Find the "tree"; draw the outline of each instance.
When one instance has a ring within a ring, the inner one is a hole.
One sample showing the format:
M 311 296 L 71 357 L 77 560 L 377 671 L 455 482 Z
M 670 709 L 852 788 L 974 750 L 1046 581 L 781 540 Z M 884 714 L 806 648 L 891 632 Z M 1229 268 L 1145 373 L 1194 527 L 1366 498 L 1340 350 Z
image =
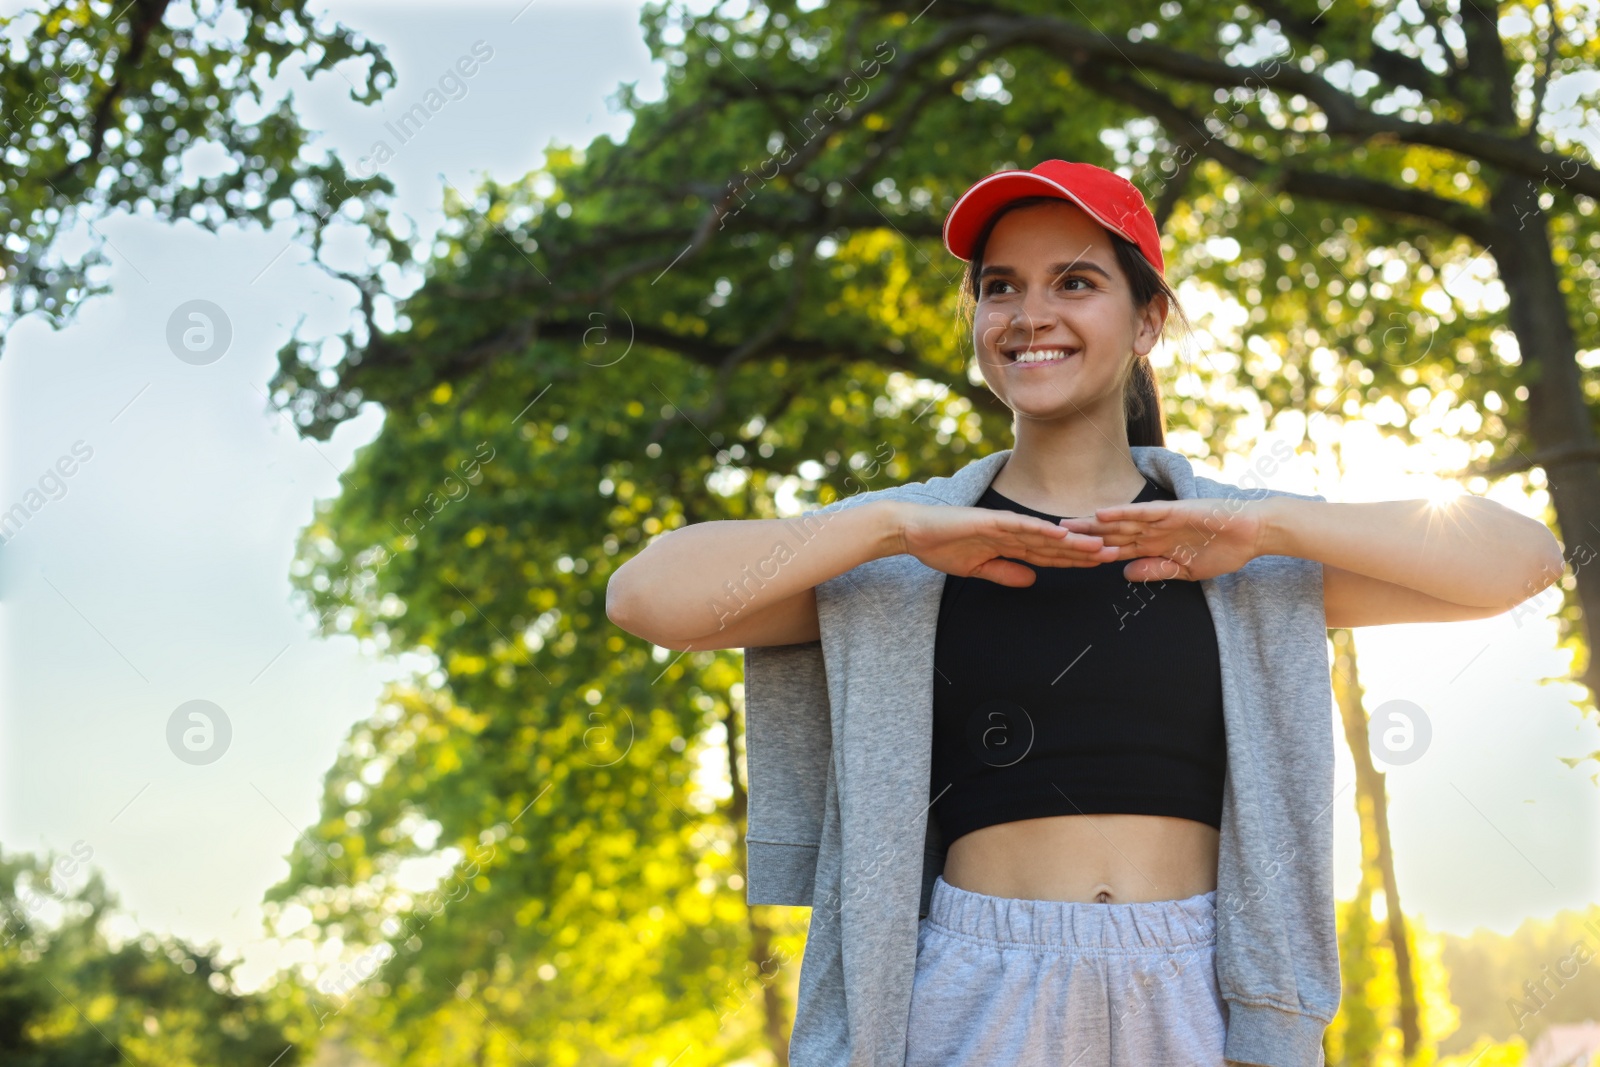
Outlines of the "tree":
M 1356 803 L 1360 830 L 1362 871 L 1356 898 L 1351 905 L 1342 954 L 1347 974 L 1355 978 L 1350 984 L 1363 991 L 1370 962 L 1365 953 L 1372 924 L 1371 902 L 1376 890 L 1383 892 L 1388 948 L 1394 962 L 1393 985 L 1397 993 L 1396 1013 L 1404 1062 L 1414 1057 L 1422 1040 L 1416 979 L 1406 921 L 1401 905 L 1389 831 L 1386 777 L 1373 763 L 1369 739 L 1369 722 L 1363 699 L 1352 630 L 1338 629 L 1329 632 L 1333 648 L 1333 689 L 1356 771 Z M 1370 1004 L 1360 995 L 1350 998 L 1348 1014 L 1356 1020 L 1345 1040 L 1345 1062 L 1352 1062 L 1352 1046 L 1367 1052 L 1376 1051 L 1378 1022 Z
M 0 64 L 0 292 L 9 296 L 9 308 L 0 309 L 0 345 L 15 318 L 35 312 L 58 328 L 68 323 L 86 298 L 107 291 L 95 270 L 108 262 L 95 220 L 118 210 L 148 210 L 163 220 L 187 219 L 214 231 L 226 223 L 270 224 L 285 215 L 298 220 L 319 252 L 324 228 L 347 204 L 379 245 L 409 260 L 409 248 L 392 235 L 384 203 L 394 186 L 381 176 L 353 177 L 338 159 L 314 151 L 289 96 L 269 108 L 267 83 L 286 61 L 301 60 L 305 76 L 334 71 L 350 81 L 352 100 L 372 104 L 393 84 L 393 71 L 381 48 L 344 26 L 314 17 L 303 0 L 228 0 L 193 7 L 164 0 L 53 0 L 0 19 L 9 47 Z M 205 144 L 221 147 L 230 172 L 186 184 L 181 177 L 184 154 Z M 60 239 L 81 219 L 96 238 L 88 253 L 70 261 L 59 253 Z
M 0 855 L 0 907 L 4 913 L 4 937 L 0 944 L 0 1059 L 16 1067 L 82 1067 L 131 1063 L 139 1067 L 194 1067 L 222 1063 L 275 1063 L 289 1067 L 302 1062 L 305 1013 L 289 990 L 244 995 L 235 989 L 231 964 L 180 939 L 149 937 L 113 946 L 101 926 L 116 904 L 97 870 L 73 888 L 92 851 L 78 843 L 67 856 Z
M 1600 905 L 1580 909 L 1565 909 L 1550 917 L 1526 919 L 1509 936 L 1478 928 L 1471 935 L 1447 938 L 1441 957 L 1451 973 L 1451 998 L 1460 1006 L 1462 1028 L 1451 1051 L 1462 1051 L 1472 1039 L 1517 1040 L 1534 1046 L 1551 1026 L 1593 1021 L 1595 1004 L 1600 1002 L 1600 978 L 1590 966 L 1600 947 Z
M 1590 98 L 1563 78 L 1593 63 L 1594 11 L 1505 3 L 1500 20 L 1480 6 L 1256 4 L 1125 3 L 1090 24 L 1051 5 L 859 2 L 801 13 L 793 3 L 726 4 L 698 19 L 651 6 L 643 19 L 652 49 L 671 64 L 667 100 L 645 108 L 628 89 L 619 99 L 639 120 L 625 146 L 604 139 L 550 165 L 555 191 L 540 197 L 528 186 L 485 189 L 491 248 L 417 297 L 413 321 L 445 300 L 472 300 L 484 314 L 447 354 L 414 331 L 358 331 L 334 386 L 319 384 L 316 345 L 286 347 L 278 387 L 311 434 L 322 437 L 361 399 L 481 378 L 489 364 L 540 340 L 584 345 L 603 315 L 628 316 L 634 341 L 716 370 L 717 391 L 696 414 L 714 418 L 727 410 L 723 387 L 737 369 L 754 362 L 868 361 L 961 388 L 961 367 L 931 273 L 954 280 L 935 242 L 947 204 L 979 174 L 1047 154 L 1125 165 L 1172 221 L 1174 272 L 1239 296 L 1251 315 L 1244 377 L 1274 410 L 1354 417 L 1387 408 L 1398 432 L 1451 413 L 1479 446 L 1478 478 L 1538 469 L 1548 480 L 1569 543 L 1600 529 L 1600 466 L 1578 352 L 1593 345 L 1600 319 L 1584 286 L 1599 269 L 1593 200 L 1600 178 L 1572 131 Z M 1450 293 L 1481 264 L 1496 264 L 1506 303 L 1461 302 Z M 878 306 L 824 325 L 811 312 L 871 285 L 884 295 Z M 1600 576 L 1578 571 L 1578 603 L 1600 610 Z M 980 389 L 971 398 L 981 411 L 998 413 Z
M 372 1002 L 385 1040 L 509 1004 L 526 1006 L 520 1039 L 620 1061 L 650 1032 L 671 1057 L 680 1034 L 707 1062 L 764 1045 L 781 1058 L 788 986 L 750 977 L 790 960 L 797 920 L 777 909 L 743 909 L 738 852 L 743 783 L 733 772 L 716 809 L 697 809 L 688 756 L 738 769 L 738 664 L 730 655 L 645 649 L 608 626 L 596 602 L 625 549 L 690 521 L 775 515 L 875 486 L 945 473 L 1005 442 L 1010 413 L 972 378 L 954 267 L 938 241 L 947 206 L 979 175 L 1051 155 L 1123 166 L 1145 189 L 1172 240 L 1168 276 L 1237 297 L 1246 313 L 1242 342 L 1167 371 L 1174 441 L 1197 458 L 1246 451 L 1264 430 L 1329 437 L 1344 418 L 1378 418 L 1408 437 L 1445 426 L 1474 440 L 1482 478 L 1514 475 L 1520 450 L 1546 469 L 1569 544 L 1600 502 L 1579 355 L 1600 320 L 1572 287 L 1593 272 L 1592 169 L 1541 120 L 1549 90 L 1588 59 L 1587 13 L 1505 5 L 1506 18 L 1410 7 L 1132 3 L 1073 17 L 1044 2 L 982 5 L 847 2 L 805 12 L 795 3 L 726 4 L 700 18 L 652 5 L 642 19 L 650 49 L 670 65 L 665 99 L 646 104 L 626 85 L 617 100 L 636 119 L 627 139 L 551 154 L 543 172 L 448 203 L 453 222 L 391 333 L 378 328 L 370 306 L 345 336 L 286 344 L 273 391 L 309 435 L 323 440 L 364 402 L 380 403 L 388 419 L 302 541 L 297 574 L 328 632 L 355 632 L 382 648 L 426 650 L 437 664 L 357 732 L 329 778 L 322 818 L 276 895 L 315 900 L 346 934 L 369 886 L 389 887 L 401 859 L 434 853 L 456 863 L 492 842 L 480 884 L 412 946 L 403 986 Z M 1479 263 L 1497 266 L 1511 306 L 1451 295 Z M 1600 594 L 1593 572 L 1580 570 L 1567 632 Z M 411 905 L 395 893 L 380 919 L 401 922 Z M 632 1034 L 613 1019 L 624 1008 L 642 1019 Z

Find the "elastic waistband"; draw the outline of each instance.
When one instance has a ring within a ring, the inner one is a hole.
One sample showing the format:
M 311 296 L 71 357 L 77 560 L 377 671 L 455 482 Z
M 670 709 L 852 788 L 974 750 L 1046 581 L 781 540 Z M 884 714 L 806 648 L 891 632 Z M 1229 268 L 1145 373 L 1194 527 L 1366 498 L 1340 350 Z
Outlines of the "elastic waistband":
M 938 875 L 932 891 L 928 921 L 955 933 L 993 942 L 1023 945 L 1134 952 L 1167 949 L 1177 946 L 1205 947 L 1216 943 L 1216 890 L 1177 900 L 1124 903 L 1106 903 L 1039 900 L 992 896 L 955 887 L 944 880 Z

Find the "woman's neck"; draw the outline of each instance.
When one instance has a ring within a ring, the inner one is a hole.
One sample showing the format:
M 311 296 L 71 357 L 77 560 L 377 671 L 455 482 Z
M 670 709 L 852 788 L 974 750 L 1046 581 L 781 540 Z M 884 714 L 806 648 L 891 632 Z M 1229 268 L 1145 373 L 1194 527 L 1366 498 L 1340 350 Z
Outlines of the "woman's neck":
M 1133 461 L 1124 424 L 1081 418 L 1047 421 L 1022 418 L 1017 419 L 1014 449 L 990 485 L 996 492 L 1027 507 L 1056 516 L 1089 516 L 1098 508 L 1130 503 L 1143 489 L 1145 478 Z

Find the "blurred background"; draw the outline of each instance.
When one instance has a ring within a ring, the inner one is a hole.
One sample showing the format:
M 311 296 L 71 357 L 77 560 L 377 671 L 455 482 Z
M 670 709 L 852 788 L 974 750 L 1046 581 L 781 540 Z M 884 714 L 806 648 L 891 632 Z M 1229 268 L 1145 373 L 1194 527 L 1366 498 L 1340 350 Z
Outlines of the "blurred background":
M 6 0 L 0 3 L 0 658 L 0 1059 L 9 1064 L 785 1064 L 808 909 L 745 904 L 742 654 L 669 652 L 617 629 L 603 613 L 607 576 L 653 537 L 689 522 L 792 515 L 856 491 L 945 474 L 1011 442 L 1010 415 L 977 376 L 940 225 L 954 198 L 985 173 L 1065 157 L 1115 168 L 1145 191 L 1195 335 L 1155 351 L 1172 446 L 1212 476 L 1354 501 L 1487 495 L 1552 526 L 1568 560 L 1561 583 L 1486 621 L 1329 631 L 1339 763 L 1333 811 L 1344 1002 L 1324 1042 L 1329 1065 L 1600 1063 L 1600 731 L 1589 619 L 1600 617 L 1600 376 L 1597 6 L 1591 1 L 1481 4 L 1442 0 L 1120 4 L 537 0 L 482 4 Z

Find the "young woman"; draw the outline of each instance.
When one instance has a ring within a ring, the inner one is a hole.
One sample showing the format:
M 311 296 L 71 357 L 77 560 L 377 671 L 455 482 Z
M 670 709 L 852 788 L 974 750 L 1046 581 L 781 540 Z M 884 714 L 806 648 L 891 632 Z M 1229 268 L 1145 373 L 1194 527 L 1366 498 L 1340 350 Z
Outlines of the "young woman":
M 1165 278 L 1157 227 L 1137 189 L 1116 174 L 1087 164 L 1049 160 L 1028 171 L 1004 171 L 979 181 L 958 200 L 944 226 L 947 249 L 965 262 L 974 351 L 987 386 L 1014 411 L 1014 447 L 973 508 L 881 498 L 838 510 L 774 573 L 751 585 L 748 567 L 788 531 L 782 520 L 712 521 L 661 536 L 616 572 L 608 586 L 607 615 L 623 629 L 670 649 L 760 648 L 819 640 L 817 586 L 872 560 L 904 553 L 945 574 L 934 655 L 931 807 L 947 850 L 928 916 L 920 922 L 905 1064 L 1222 1064 L 1229 1014 L 1214 971 L 1222 793 L 1226 768 L 1218 646 L 1201 583 L 1270 554 L 1320 562 L 1327 627 L 1481 618 L 1506 611 L 1560 577 L 1560 547 L 1545 526 L 1483 498 L 1345 505 L 1273 493 L 1219 513 L 1217 500 L 1184 499 L 1136 465 L 1134 450 L 1164 449 L 1161 401 L 1149 357 L 1179 305 Z M 739 586 L 740 605 L 728 611 L 724 591 Z

